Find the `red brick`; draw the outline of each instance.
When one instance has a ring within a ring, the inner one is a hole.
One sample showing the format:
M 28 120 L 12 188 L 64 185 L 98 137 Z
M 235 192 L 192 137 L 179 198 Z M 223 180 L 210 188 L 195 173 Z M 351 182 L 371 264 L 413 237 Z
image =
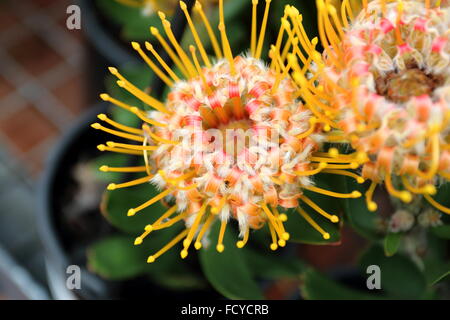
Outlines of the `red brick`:
M 30 73 L 35 76 L 38 76 L 42 74 L 63 61 L 63 58 L 54 50 L 41 38 L 34 34 L 30 34 L 13 46 L 8 50 L 12 57 L 26 69 Z
M 13 91 L 14 91 L 14 86 L 8 81 L 0 75 L 0 98 L 2 98 L 4 97 Z
M 8 3 L 9 2 L 0 2 L 0 31 L 3 32 L 7 30 L 9 28 L 17 24 L 18 22 L 18 18 L 13 11 Z
M 86 83 L 85 76 L 79 75 L 69 79 L 53 90 L 53 94 L 60 100 L 65 108 L 69 109 L 72 114 L 76 115 L 80 113 L 87 107 L 86 97 L 85 92 L 86 92 L 85 85 Z
M 47 139 L 57 134 L 58 130 L 37 110 L 32 106 L 26 106 L 26 107 L 0 120 L 0 130 L 11 142 L 16 148 L 22 152 L 27 152 L 35 146 Z

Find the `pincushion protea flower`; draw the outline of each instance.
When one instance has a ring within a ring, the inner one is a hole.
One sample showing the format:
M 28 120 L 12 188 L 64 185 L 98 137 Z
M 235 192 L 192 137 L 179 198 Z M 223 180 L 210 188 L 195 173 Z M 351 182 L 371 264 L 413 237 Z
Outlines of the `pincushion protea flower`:
M 436 186 L 450 179 L 450 138 L 449 134 L 450 104 L 449 42 L 450 10 L 439 6 L 439 1 L 432 6 L 429 1 L 386 1 L 382 0 L 362 1 L 362 10 L 356 17 L 348 0 L 342 1 L 342 6 L 337 9 L 324 0 L 318 0 L 319 32 L 324 51 L 323 56 L 303 45 L 314 62 L 313 68 L 309 68 L 311 80 L 306 79 L 307 72 L 298 72 L 293 76 L 301 86 L 306 103 L 334 118 L 336 130 L 341 130 L 341 139 L 350 141 L 355 149 L 366 154 L 368 159 L 362 168 L 362 176 L 373 181 L 365 196 L 369 210 L 376 211 L 377 205 L 371 200 L 376 184 L 384 182 L 389 193 L 407 203 L 411 201 L 414 195 L 423 195 L 431 205 L 446 213 L 450 213 L 450 209 L 436 202 L 431 196 L 436 193 Z M 291 12 L 291 18 L 296 19 L 295 13 Z M 301 38 L 300 45 L 304 44 L 306 40 Z
M 223 240 L 229 219 L 237 220 L 241 239 L 236 243 L 240 249 L 247 243 L 250 229 L 260 229 L 267 221 L 272 239 L 271 250 L 284 246 L 289 237 L 283 224 L 288 217 L 277 208 L 297 208 L 298 213 L 327 240 L 331 237 L 297 204 L 300 200 L 326 218 L 335 223 L 340 220 L 337 216 L 326 212 L 303 193 L 304 189 L 336 197 L 355 198 L 361 196 L 359 192 L 344 194 L 328 191 L 315 186 L 311 177 L 320 172 L 349 175 L 362 182 L 362 178 L 344 170 L 359 166 L 353 155 L 340 155 L 335 148 L 326 153 L 317 152 L 323 141 L 322 129 L 329 125 L 314 116 L 298 99 L 298 88 L 288 75 L 291 67 L 296 67 L 295 58 L 286 52 L 280 53 L 280 46 L 271 46 L 272 66 L 268 67 L 260 60 L 271 0 L 267 0 L 259 34 L 256 30 L 257 1 L 253 1 L 253 17 L 250 54 L 234 56 L 228 41 L 223 15 L 223 1 L 219 2 L 220 18 L 219 26 L 221 46 L 197 1 L 195 8 L 207 30 L 218 60 L 212 61 L 206 52 L 184 2 L 180 3 L 197 46 L 190 46 L 189 53 L 182 49 L 172 32 L 170 23 L 163 13 L 159 12 L 168 43 L 155 27 L 151 30 L 186 79 L 182 81 L 148 42 L 146 48 L 162 67 L 157 66 L 138 43 L 132 43 L 133 47 L 148 65 L 171 89 L 165 102 L 160 101 L 139 89 L 122 76 L 116 68 L 109 69 L 118 79 L 117 84 L 141 100 L 154 110 L 146 112 L 102 93 L 101 98 L 133 113 L 143 121 L 142 128 L 133 128 L 122 125 L 101 114 L 99 118 L 116 129 L 96 123 L 91 126 L 139 144 L 111 142 L 99 146 L 99 150 L 140 155 L 144 158 L 145 166 L 118 168 L 103 166 L 100 170 L 122 172 L 145 172 L 147 176 L 131 181 L 107 186 L 111 190 L 151 182 L 161 190 L 160 194 L 128 211 L 128 215 L 133 216 L 163 198 L 175 204 L 153 223 L 134 241 L 137 246 L 154 230 L 166 228 L 179 221 L 185 221 L 186 229 L 159 251 L 148 258 L 149 264 L 183 239 L 182 259 L 186 257 L 191 243 L 199 250 L 212 222 L 220 220 L 221 226 L 216 248 L 221 253 L 224 249 Z M 290 56 L 288 65 L 284 65 L 284 55 Z M 203 68 L 196 52 L 200 53 Z

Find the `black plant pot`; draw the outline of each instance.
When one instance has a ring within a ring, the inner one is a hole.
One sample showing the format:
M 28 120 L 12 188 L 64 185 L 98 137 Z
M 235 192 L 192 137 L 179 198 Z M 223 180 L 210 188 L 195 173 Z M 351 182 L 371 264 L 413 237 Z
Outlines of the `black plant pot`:
M 81 117 L 66 133 L 53 150 L 48 160 L 46 168 L 39 186 L 37 216 L 38 229 L 45 251 L 48 283 L 54 299 L 121 299 L 150 298 L 163 299 L 168 298 L 177 300 L 194 299 L 216 299 L 221 297 L 209 287 L 203 290 L 187 291 L 174 291 L 161 287 L 154 283 L 147 277 L 141 277 L 123 281 L 110 281 L 103 279 L 88 271 L 86 267 L 86 250 L 93 242 L 117 231 L 104 219 L 97 208 L 85 214 L 74 223 L 68 223 L 64 206 L 73 198 L 75 182 L 71 174 L 75 166 L 87 157 L 91 159 L 100 153 L 96 150 L 96 145 L 106 142 L 109 136 L 91 128 L 89 124 L 95 122 L 96 115 L 107 110 L 108 103 L 101 103 Z M 67 278 L 72 274 L 66 272 L 69 265 L 78 265 L 81 270 L 81 289 L 69 290 L 66 285 Z

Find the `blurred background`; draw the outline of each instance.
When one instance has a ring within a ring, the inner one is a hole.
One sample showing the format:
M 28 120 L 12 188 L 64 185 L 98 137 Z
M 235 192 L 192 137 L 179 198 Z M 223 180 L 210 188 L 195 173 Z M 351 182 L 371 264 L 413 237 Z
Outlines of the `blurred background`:
M 152 19 L 142 21 L 128 18 L 135 24 L 122 26 L 114 18 L 114 12 L 108 16 L 97 14 L 101 12 L 108 13 L 108 3 L 114 5 L 114 0 L 83 1 L 67 0 L 0 0 L 0 292 L 0 299 L 29 299 L 76 298 L 73 294 L 64 289 L 66 256 L 84 265 L 86 252 L 84 242 L 89 242 L 92 236 L 110 232 L 99 220 L 98 203 L 105 182 L 91 184 L 92 176 L 81 169 L 73 174 L 67 170 L 79 156 L 78 151 L 86 149 L 95 150 L 95 146 L 83 145 L 91 139 L 85 135 L 80 139 L 81 131 L 90 132 L 88 124 L 103 107 L 97 95 L 104 91 L 107 66 L 112 65 L 136 64 L 136 56 L 128 48 L 129 39 L 141 40 L 147 33 L 149 23 L 155 23 Z M 351 265 L 356 258 L 354 253 L 365 244 L 355 233 L 344 228 L 342 246 L 321 246 L 319 255 L 316 247 L 301 245 L 296 250 L 320 270 L 326 270 L 329 265 L 345 267 Z M 81 295 L 85 298 L 111 297 L 101 293 L 112 290 L 105 288 L 105 283 L 86 273 L 90 288 Z M 69 30 L 66 25 L 68 16 L 67 8 L 74 3 L 81 6 L 81 30 Z M 233 48 L 248 47 L 248 40 L 243 34 L 245 27 L 242 20 L 229 26 L 235 28 Z M 296 291 L 297 283 L 281 282 L 269 289 L 266 297 L 282 297 L 284 292 Z M 314 34 L 315 22 L 314 1 L 301 3 L 304 10 L 311 10 L 304 18 Z M 242 15 L 250 11 L 251 2 L 233 1 L 237 5 L 228 7 Z M 285 4 L 296 2 L 280 0 L 272 11 L 279 20 Z M 269 25 L 269 41 L 276 37 L 277 23 Z M 85 185 L 84 191 L 73 191 L 73 185 Z M 74 149 L 68 147 L 75 139 L 79 145 Z M 67 200 L 67 184 L 71 198 Z M 64 218 L 57 216 L 64 209 Z M 124 16 L 131 12 L 123 11 Z
M 89 90 L 90 82 L 88 74 L 89 56 L 93 55 L 81 30 L 68 30 L 66 26 L 67 8 L 73 2 L 64 0 L 36 0 L 14 1 L 0 1 L 0 179 L 1 183 L 0 188 L 0 299 L 29 298 L 48 298 L 43 252 L 37 234 L 35 219 L 35 197 L 38 186 L 37 182 L 43 172 L 49 152 L 66 128 L 71 125 L 96 98 L 93 90 Z

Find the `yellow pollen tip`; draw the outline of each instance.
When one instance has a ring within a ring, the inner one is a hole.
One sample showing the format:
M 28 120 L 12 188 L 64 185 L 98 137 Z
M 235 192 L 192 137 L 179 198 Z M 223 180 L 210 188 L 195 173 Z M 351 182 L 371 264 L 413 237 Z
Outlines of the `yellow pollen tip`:
M 329 124 L 325 124 L 324 129 L 325 132 L 329 132 L 331 129 L 330 125 Z
M 339 217 L 335 215 L 333 215 L 333 217 L 332 215 L 330 219 L 331 221 L 331 222 L 335 223 L 339 222 Z
M 98 117 L 98 118 L 103 121 L 107 119 L 107 116 L 104 114 L 100 114 L 96 116 Z
M 108 172 L 109 168 L 108 166 L 104 165 L 100 167 L 99 170 L 103 172 Z
M 111 97 L 107 94 L 105 93 L 101 93 L 103 94 L 100 94 L 100 98 L 104 101 L 106 101 Z
M 101 151 L 105 151 L 106 146 L 102 144 L 101 144 L 97 146 L 97 149 Z
M 314 47 L 315 46 L 318 44 L 318 37 L 314 37 L 311 41 L 311 43 Z
M 130 111 L 133 113 L 138 113 L 139 112 L 139 108 L 133 106 L 133 107 L 130 108 Z
M 137 237 L 134 242 L 134 245 L 139 245 L 143 243 L 143 239 L 141 237 Z
M 288 219 L 288 218 L 286 214 L 283 213 L 279 215 L 278 219 L 282 222 L 286 222 Z
M 152 26 L 151 28 L 150 26 L 150 31 L 152 35 L 156 35 L 160 33 L 159 32 L 158 29 Z
M 186 10 L 187 8 L 186 4 L 184 3 L 186 2 L 180 1 L 179 2 L 180 7 L 182 10 Z
M 351 162 L 350 164 L 350 168 L 354 169 L 358 168 L 359 164 L 356 162 Z
M 372 201 L 373 202 L 369 202 L 368 205 L 368 207 L 369 211 L 373 212 L 377 210 L 378 207 L 376 203 Z
M 112 183 L 110 183 L 107 187 L 108 190 L 115 190 L 116 188 L 116 184 Z
M 281 240 L 278 240 L 278 245 L 281 247 L 285 247 L 286 243 L 287 242 L 283 239 L 279 239 Z
M 149 232 L 153 230 L 153 226 L 152 225 L 148 225 L 146 226 L 145 227 L 145 231 Z
M 166 19 L 166 15 L 161 11 L 158 11 L 158 15 L 161 20 L 162 20 Z
M 325 162 L 320 162 L 318 167 L 321 169 L 325 169 L 323 168 L 327 167 L 327 163 Z
M 220 253 L 222 253 L 224 250 L 224 246 L 223 244 L 219 244 L 216 246 L 216 250 Z
M 282 235 L 282 238 L 287 241 L 290 239 L 290 234 L 286 232 L 285 231 Z
M 359 177 L 355 180 L 360 184 L 361 184 L 365 182 L 365 179 L 361 177 Z
M 366 161 L 367 156 L 366 155 L 364 152 L 357 152 L 356 156 L 356 160 L 361 163 L 365 161 Z
M 106 142 L 107 146 L 111 147 L 115 147 L 117 145 L 113 142 L 111 141 L 107 141 L 109 142 Z
M 133 209 L 129 209 L 127 213 L 127 216 L 134 216 L 136 213 L 137 212 Z
M 281 21 L 282 25 L 285 29 L 289 29 L 290 28 L 290 24 L 286 19 L 282 18 Z
M 196 249 L 197 250 L 201 249 L 202 245 L 201 242 L 197 241 L 194 243 L 195 250 Z
M 242 241 L 238 241 L 236 244 L 237 248 L 243 248 L 244 246 L 244 242 Z
M 435 186 L 433 185 L 426 185 L 425 188 L 425 192 L 431 195 L 435 195 L 437 191 Z
M 102 126 L 98 123 L 95 123 L 91 124 L 91 127 L 95 129 L 100 129 L 101 127 Z
M 412 196 L 410 192 L 406 191 L 402 191 L 400 194 L 400 198 L 403 202 L 408 203 L 412 201 Z
M 187 257 L 188 253 L 189 252 L 185 249 L 183 249 L 180 253 L 181 258 L 184 259 Z
M 328 152 L 330 156 L 330 157 L 335 158 L 339 156 L 339 151 L 335 148 L 330 148 Z
M 108 71 L 109 70 L 111 74 L 116 75 L 118 72 L 117 68 L 113 67 L 108 67 Z
M 132 41 L 131 44 L 133 48 L 134 49 L 136 50 L 140 49 L 140 44 L 138 42 Z
M 146 49 L 150 51 L 154 48 L 153 47 L 151 43 L 147 41 L 146 40 L 145 45 Z
M 326 240 L 330 239 L 330 234 L 328 233 L 324 233 L 323 236 L 324 239 Z
M 331 5 L 329 5 L 328 8 L 328 10 L 331 15 L 337 14 L 335 7 Z
M 270 249 L 273 251 L 277 250 L 278 246 L 277 244 L 273 243 L 270 245 Z
M 361 193 L 360 192 L 355 190 L 355 192 L 354 190 L 351 194 L 352 198 L 357 198 L 361 197 Z
M 149 256 L 147 260 L 147 263 L 151 263 L 155 262 L 155 258 L 153 256 Z
M 125 82 L 120 80 L 119 80 L 116 82 L 119 87 L 125 87 Z

